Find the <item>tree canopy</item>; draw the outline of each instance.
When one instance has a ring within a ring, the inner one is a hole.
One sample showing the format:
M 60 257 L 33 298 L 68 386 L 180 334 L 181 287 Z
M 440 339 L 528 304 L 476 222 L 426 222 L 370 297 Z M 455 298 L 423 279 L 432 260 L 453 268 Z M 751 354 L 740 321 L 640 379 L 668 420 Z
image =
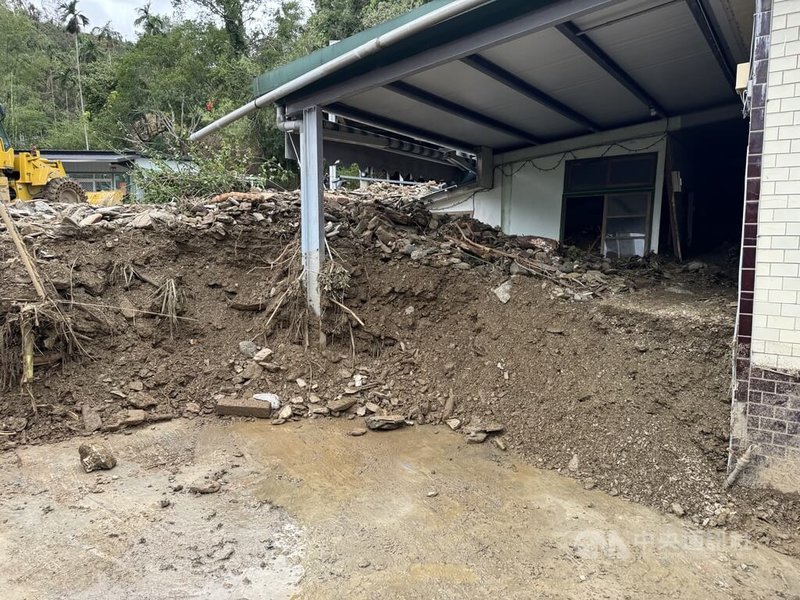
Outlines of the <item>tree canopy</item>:
M 7 57 L 0 73 L 0 102 L 8 111 L 6 126 L 15 146 L 69 149 L 84 148 L 84 124 L 90 146 L 95 149 L 136 149 L 173 155 L 186 154 L 189 132 L 250 100 L 252 79 L 260 73 L 422 4 L 424 0 L 316 0 L 310 14 L 298 0 L 278 0 L 267 10 L 260 0 L 172 0 L 177 9 L 190 4 L 202 16 L 191 21 L 152 12 L 151 3 L 143 1 L 136 14 L 136 40 L 126 40 L 109 24 L 92 23 L 78 0 L 61 1 L 52 13 L 22 0 L 0 0 L 0 54 Z M 263 111 L 229 128 L 209 144 L 209 152 L 222 143 L 235 144 L 243 152 L 264 159 L 281 155 L 282 136 L 267 126 L 275 116 Z

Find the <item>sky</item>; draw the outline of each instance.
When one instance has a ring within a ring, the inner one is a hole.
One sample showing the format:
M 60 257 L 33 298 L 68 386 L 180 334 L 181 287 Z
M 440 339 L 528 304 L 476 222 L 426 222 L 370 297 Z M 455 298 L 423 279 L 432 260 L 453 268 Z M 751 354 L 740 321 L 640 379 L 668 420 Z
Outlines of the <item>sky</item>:
M 113 28 L 121 34 L 126 40 L 135 40 L 137 36 L 134 22 L 137 17 L 136 9 L 146 4 L 148 0 L 79 0 L 79 10 L 89 18 L 89 29 L 96 27 L 101 27 L 110 21 Z M 177 18 L 183 17 L 189 19 L 201 15 L 200 11 L 194 7 L 188 6 L 181 15 L 174 10 L 171 0 L 150 0 L 151 6 L 151 12 Z M 277 0 L 265 0 L 262 4 L 262 10 L 268 10 Z M 52 10 L 55 0 L 42 0 L 43 4 Z M 303 2 L 307 7 L 312 4 L 311 0 L 307 0 Z

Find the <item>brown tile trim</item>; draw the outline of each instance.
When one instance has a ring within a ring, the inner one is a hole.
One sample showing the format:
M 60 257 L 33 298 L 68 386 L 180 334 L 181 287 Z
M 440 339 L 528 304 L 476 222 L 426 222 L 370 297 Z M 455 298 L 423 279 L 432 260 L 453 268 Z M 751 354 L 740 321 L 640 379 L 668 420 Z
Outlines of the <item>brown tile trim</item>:
M 746 379 L 749 368 L 749 362 L 753 315 L 753 296 L 755 281 L 755 273 L 758 215 L 761 192 L 761 174 L 765 119 L 765 113 L 771 32 L 772 0 L 755 0 L 755 10 L 753 64 L 753 86 L 751 100 L 750 127 L 748 146 L 745 200 L 741 249 L 740 276 L 740 297 L 737 333 L 737 356 L 748 360 L 736 359 L 735 377 L 739 380 Z M 748 354 L 743 354 L 745 347 Z

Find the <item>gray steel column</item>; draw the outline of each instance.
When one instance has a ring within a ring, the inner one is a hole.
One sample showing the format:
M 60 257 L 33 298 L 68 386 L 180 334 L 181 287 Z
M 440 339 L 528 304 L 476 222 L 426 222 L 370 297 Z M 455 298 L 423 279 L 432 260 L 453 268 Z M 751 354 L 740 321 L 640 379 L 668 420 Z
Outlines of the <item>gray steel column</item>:
M 323 196 L 322 123 L 322 110 L 317 106 L 303 110 L 302 128 L 300 137 L 301 197 L 301 237 L 304 273 L 304 282 L 308 305 L 317 316 L 321 316 L 321 294 L 319 280 L 319 274 L 325 259 L 325 250 Z

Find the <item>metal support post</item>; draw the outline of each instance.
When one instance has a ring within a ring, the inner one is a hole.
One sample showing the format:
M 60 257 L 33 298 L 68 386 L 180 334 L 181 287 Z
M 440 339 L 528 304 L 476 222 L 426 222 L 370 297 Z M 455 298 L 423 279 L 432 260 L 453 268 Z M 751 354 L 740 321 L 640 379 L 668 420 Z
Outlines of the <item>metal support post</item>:
M 318 106 L 303 110 L 303 120 L 300 138 L 301 178 L 301 236 L 304 271 L 304 283 L 308 305 L 317 316 L 321 316 L 321 296 L 319 276 L 325 257 L 324 216 L 323 208 L 322 111 Z

